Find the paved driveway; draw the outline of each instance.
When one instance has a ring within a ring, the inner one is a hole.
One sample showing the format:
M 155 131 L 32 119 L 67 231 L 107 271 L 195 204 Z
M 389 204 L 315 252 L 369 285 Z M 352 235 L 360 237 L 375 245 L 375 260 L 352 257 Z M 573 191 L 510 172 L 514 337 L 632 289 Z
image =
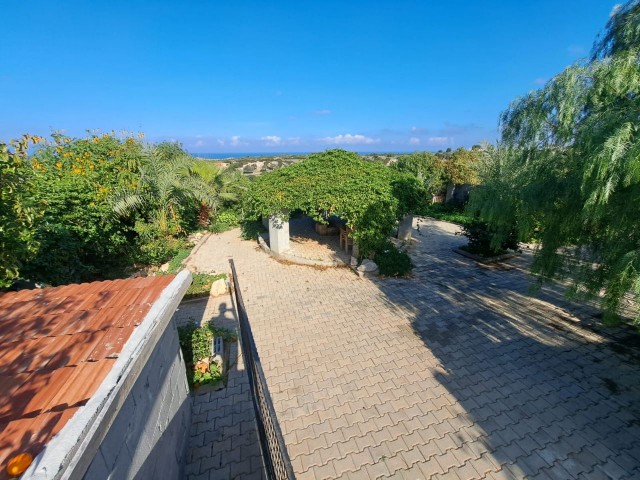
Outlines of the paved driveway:
M 212 237 L 190 261 L 202 270 L 224 270 L 227 257 L 234 256 L 247 309 L 287 447 L 298 478 L 559 478 L 640 478 L 640 354 L 630 342 L 636 338 L 624 330 L 602 331 L 593 326 L 595 309 L 569 305 L 555 289 L 546 288 L 532 296 L 528 294 L 531 280 L 526 273 L 527 254 L 502 267 L 486 268 L 452 252 L 453 246 L 465 243 L 450 223 L 421 220 L 412 254 L 416 266 L 413 279 L 359 279 L 348 269 L 317 270 L 309 267 L 279 264 L 248 242 L 239 241 L 237 231 Z

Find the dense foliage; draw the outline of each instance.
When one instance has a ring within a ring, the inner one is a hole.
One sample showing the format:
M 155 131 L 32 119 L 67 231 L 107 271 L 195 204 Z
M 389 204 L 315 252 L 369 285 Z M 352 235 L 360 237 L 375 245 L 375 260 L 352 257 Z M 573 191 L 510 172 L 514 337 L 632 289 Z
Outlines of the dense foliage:
M 481 148 L 469 150 L 460 148 L 452 151 L 434 153 L 426 152 L 418 152 L 401 156 L 392 168 L 398 171 L 412 174 L 422 183 L 427 193 L 433 195 L 444 192 L 447 185 L 457 185 L 468 184 L 475 185 L 479 183 L 479 169 L 485 154 Z
M 111 135 L 92 135 L 86 139 L 76 140 L 54 133 L 52 141 L 41 147 L 31 158 L 31 173 L 34 185 L 33 201 L 44 213 L 34 228 L 34 235 L 39 244 L 37 255 L 26 265 L 25 272 L 30 278 L 54 284 L 89 280 L 101 276 L 108 276 L 132 258 L 132 251 L 129 245 L 135 235 L 132 222 L 123 222 L 112 216 L 111 196 L 120 189 L 131 184 L 137 184 L 140 180 L 137 170 L 142 158 L 142 144 L 131 137 L 121 139 Z
M 446 185 L 445 170 L 444 163 L 441 158 L 434 154 L 429 152 L 417 152 L 410 154 L 401 156 L 395 164 L 391 167 L 400 172 L 404 172 L 412 174 L 424 185 L 426 192 L 432 195 L 441 192 Z
M 484 150 L 480 149 L 476 149 L 468 150 L 464 148 L 459 148 L 451 152 L 438 155 L 443 159 L 445 183 L 449 184 L 458 185 L 466 184 L 477 185 L 480 181 L 478 173 L 483 160 L 485 156 Z
M 187 376 L 190 386 L 197 388 L 202 385 L 219 382 L 223 379 L 221 370 L 217 364 L 209 361 L 211 354 L 211 346 L 214 337 L 222 337 L 224 342 L 229 342 L 236 341 L 236 335 L 228 330 L 214 327 L 210 322 L 200 326 L 194 323 L 183 325 L 178 327 L 179 342 L 187 368 Z
M 415 177 L 393 171 L 378 163 L 365 161 L 355 153 L 337 149 L 312 155 L 304 161 L 261 176 L 252 183 L 245 198 L 246 211 L 255 219 L 298 210 L 313 217 L 316 221 L 325 222 L 330 215 L 340 215 L 354 231 L 353 236 L 360 246 L 361 253 L 372 252 L 384 241 L 398 218 L 414 208 L 413 202 L 424 199 L 424 193 Z
M 431 217 L 436 219 L 464 225 L 472 221 L 474 217 L 467 212 L 464 205 L 454 202 L 447 204 L 442 204 L 438 203 L 429 205 L 421 210 L 419 214 L 424 216 Z
M 520 238 L 527 238 L 535 229 L 541 241 L 533 268 L 544 279 L 568 274 L 573 281 L 573 292 L 598 295 L 603 289 L 606 319 L 615 319 L 623 297 L 631 291 L 640 299 L 640 101 L 640 3 L 634 0 L 617 9 L 612 15 L 589 60 L 571 66 L 553 78 L 542 88 L 514 101 L 501 118 L 502 144 L 490 152 L 490 159 L 483 174 L 485 187 L 472 194 L 471 202 L 497 233 L 494 245 L 500 244 L 508 234 L 510 226 L 517 222 Z
M 463 224 L 462 234 L 468 239 L 468 244 L 463 248 L 471 253 L 487 257 L 497 256 L 505 253 L 510 250 L 513 251 L 518 250 L 519 244 L 517 237 L 517 230 L 513 227 L 507 236 L 502 238 L 501 243 L 496 245 L 494 242 L 496 235 L 491 225 L 479 219 L 475 218 Z
M 375 254 L 375 261 L 378 266 L 380 275 L 385 276 L 400 277 L 408 275 L 411 271 L 413 266 L 409 256 L 406 252 L 400 251 L 392 242 L 386 242 Z
M 0 142 L 0 288 L 10 286 L 14 279 L 18 276 L 20 267 L 37 251 L 37 242 L 34 237 L 33 228 L 36 212 L 32 207 L 30 200 L 33 194 L 33 183 L 30 177 L 30 169 L 27 162 L 27 149 L 31 143 L 37 143 L 40 139 L 36 137 L 25 136 L 21 140 L 13 142 L 11 152 L 8 145 Z
M 136 263 L 157 265 L 169 259 L 186 246 L 186 234 L 216 219 L 217 215 L 237 204 L 244 180 L 234 173 L 221 172 L 210 162 L 196 161 L 176 143 L 144 144 L 140 136 L 107 134 L 91 134 L 85 138 L 76 139 L 55 133 L 50 140 L 26 136 L 22 140 L 0 145 L 0 247 L 0 287 L 8 287 L 18 276 L 54 285 L 122 276 Z M 28 156 L 28 145 L 35 142 L 40 144 L 32 155 Z

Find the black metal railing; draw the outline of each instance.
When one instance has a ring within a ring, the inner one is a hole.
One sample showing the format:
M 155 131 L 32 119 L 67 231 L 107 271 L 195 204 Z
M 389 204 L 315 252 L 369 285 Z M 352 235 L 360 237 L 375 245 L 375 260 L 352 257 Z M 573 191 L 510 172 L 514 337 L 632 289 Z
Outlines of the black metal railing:
M 270 395 L 251 330 L 251 328 L 243 301 L 233 260 L 229 259 L 232 275 L 232 282 L 240 328 L 239 336 L 245 367 L 249 377 L 251 391 L 257 423 L 258 432 L 267 478 L 275 480 L 291 480 L 295 478 Z

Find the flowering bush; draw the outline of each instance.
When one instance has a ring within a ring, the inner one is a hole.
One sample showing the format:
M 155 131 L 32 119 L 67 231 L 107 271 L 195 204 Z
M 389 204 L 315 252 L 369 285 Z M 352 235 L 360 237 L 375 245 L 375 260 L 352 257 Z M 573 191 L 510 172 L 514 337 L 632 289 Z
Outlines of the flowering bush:
M 112 216 L 111 194 L 126 185 L 135 185 L 139 180 L 137 169 L 142 157 L 143 146 L 139 140 L 132 137 L 119 138 L 110 134 L 92 135 L 84 139 L 74 139 L 55 133 L 52 140 L 37 150 L 30 160 L 34 187 L 33 201 L 44 213 L 35 227 L 34 235 L 40 246 L 37 254 L 26 266 L 26 273 L 31 278 L 53 284 L 92 280 L 98 277 L 108 277 L 124 266 L 130 264 L 133 256 L 133 220 L 123 221 Z

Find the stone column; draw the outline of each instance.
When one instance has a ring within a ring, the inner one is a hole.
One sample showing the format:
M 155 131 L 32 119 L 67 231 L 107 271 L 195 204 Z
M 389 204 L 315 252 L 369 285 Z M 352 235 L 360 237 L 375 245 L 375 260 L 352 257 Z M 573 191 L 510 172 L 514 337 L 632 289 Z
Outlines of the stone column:
M 350 265 L 353 266 L 358 266 L 359 248 L 358 243 L 354 241 L 353 245 L 352 246 L 352 254 L 350 260 Z
M 273 215 L 269 217 L 269 245 L 271 250 L 276 254 L 283 253 L 289 249 L 289 231 L 288 212 L 277 215 Z
M 449 203 L 454 198 L 455 186 L 454 184 L 449 183 L 446 188 L 446 190 L 445 203 Z
M 398 239 L 402 241 L 410 241 L 412 237 L 412 233 L 414 216 L 412 215 L 407 215 L 400 221 L 398 231 Z

